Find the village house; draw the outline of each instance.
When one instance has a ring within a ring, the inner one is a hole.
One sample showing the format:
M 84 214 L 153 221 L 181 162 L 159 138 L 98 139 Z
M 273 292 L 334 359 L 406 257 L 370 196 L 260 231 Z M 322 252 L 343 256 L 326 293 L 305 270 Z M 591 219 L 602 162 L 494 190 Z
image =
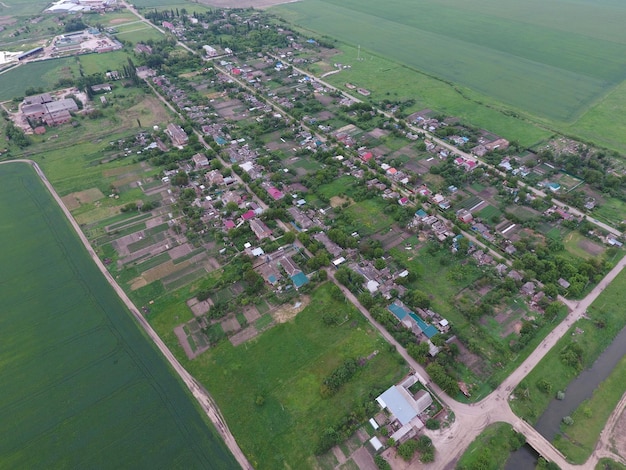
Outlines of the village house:
M 267 238 L 271 236 L 272 232 L 263 222 L 257 219 L 250 219 L 249 224 L 251 229 L 256 235 L 257 239 L 261 240 Z
M 188 142 L 188 137 L 185 131 L 179 126 L 173 123 L 169 123 L 167 127 L 165 133 L 169 136 L 171 140 L 174 145 L 181 148 L 185 146 Z
M 193 154 L 192 160 L 196 169 L 199 169 L 205 167 L 209 165 L 209 160 L 204 154 L 198 153 L 194 155 Z
M 415 436 L 419 430 L 424 427 L 424 422 L 420 419 L 420 415 L 426 411 L 433 403 L 431 395 L 425 390 L 420 390 L 413 394 L 408 389 L 418 381 L 413 374 L 398 385 L 393 385 L 382 394 L 375 399 L 382 409 L 387 409 L 391 416 L 391 426 L 394 431 L 390 436 L 396 443 L 401 443 Z

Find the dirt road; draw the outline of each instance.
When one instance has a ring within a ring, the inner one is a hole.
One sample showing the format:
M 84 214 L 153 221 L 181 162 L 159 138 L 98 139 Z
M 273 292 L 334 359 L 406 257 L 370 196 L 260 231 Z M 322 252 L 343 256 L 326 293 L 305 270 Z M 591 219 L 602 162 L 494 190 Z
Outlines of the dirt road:
M 141 326 L 152 340 L 189 389 L 211 421 L 215 426 L 228 447 L 242 468 L 247 469 L 253 468 L 239 447 L 230 431 L 217 406 L 209 394 L 182 366 L 157 334 L 114 279 L 94 251 L 86 237 L 36 162 L 24 159 L 0 162 L 0 164 L 17 163 L 31 164 L 65 215 L 96 265 Z

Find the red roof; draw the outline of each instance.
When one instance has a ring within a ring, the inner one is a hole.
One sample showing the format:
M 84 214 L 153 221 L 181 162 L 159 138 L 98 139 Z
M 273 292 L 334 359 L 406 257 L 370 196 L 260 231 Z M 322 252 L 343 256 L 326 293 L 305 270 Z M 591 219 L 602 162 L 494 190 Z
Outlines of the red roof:
M 368 152 L 361 155 L 362 160 L 366 162 L 373 158 L 373 154 L 370 152 Z
M 235 75 L 239 75 L 241 74 L 241 70 L 237 68 L 233 68 L 232 71 L 233 74 Z
M 235 228 L 236 225 L 235 224 L 232 220 L 227 220 L 226 219 L 225 224 L 226 229 L 231 230 L 229 229 Z
M 256 214 L 255 213 L 253 210 L 249 210 L 242 215 L 242 217 L 244 220 L 248 220 L 254 218 Z
M 271 187 L 267 189 L 267 190 L 271 197 L 275 200 L 281 199 L 284 196 L 282 192 L 279 190 L 273 187 Z
M 402 205 L 406 205 L 409 201 L 410 200 L 406 197 L 402 197 L 404 198 L 399 199 L 399 204 Z

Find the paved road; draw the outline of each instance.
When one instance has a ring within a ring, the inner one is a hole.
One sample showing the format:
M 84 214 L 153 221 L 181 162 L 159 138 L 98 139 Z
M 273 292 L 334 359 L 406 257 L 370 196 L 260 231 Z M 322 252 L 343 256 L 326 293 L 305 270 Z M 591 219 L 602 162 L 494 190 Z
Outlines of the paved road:
M 228 447 L 243 469 L 253 469 L 236 442 L 217 406 L 209 394 L 186 370 L 178 361 L 165 344 L 122 289 L 113 278 L 91 246 L 88 240 L 36 162 L 24 159 L 0 162 L 0 164 L 17 163 L 15 162 L 31 164 L 65 215 L 96 265 L 141 326 L 152 340 L 189 389 L 211 421 L 215 426 Z

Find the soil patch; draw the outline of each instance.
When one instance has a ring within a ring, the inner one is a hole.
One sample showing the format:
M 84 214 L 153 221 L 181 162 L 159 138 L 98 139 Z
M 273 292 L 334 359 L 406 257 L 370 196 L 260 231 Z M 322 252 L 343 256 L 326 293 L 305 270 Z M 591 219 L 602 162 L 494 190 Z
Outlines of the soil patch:
M 260 314 L 257 309 L 255 305 L 249 305 L 244 308 L 244 309 L 243 313 L 248 323 L 251 324 L 255 321 L 260 318 Z
M 191 310 L 195 317 L 200 317 L 208 312 L 213 303 L 211 299 L 204 300 L 206 301 L 199 302 L 195 297 L 187 301 L 187 304 Z
M 287 305 L 282 305 L 272 312 L 271 314 L 275 321 L 279 323 L 284 323 L 292 319 L 310 303 L 310 296 L 301 296 L 299 300 L 293 305 L 285 304 Z
M 592 241 L 585 238 L 581 240 L 577 245 L 586 252 L 593 257 L 597 257 L 604 252 L 604 247 Z
M 165 277 L 178 271 L 182 270 L 190 265 L 190 260 L 187 260 L 175 265 L 171 260 L 154 267 L 147 270 L 143 272 L 142 277 L 149 283 L 154 281 Z
M 230 341 L 233 346 L 237 346 L 253 338 L 258 335 L 258 330 L 253 326 L 249 326 L 238 333 L 230 337 Z
M 72 211 L 80 207 L 80 202 L 72 195 L 68 195 L 61 198 L 63 202 L 63 203 L 67 208 L 68 210 Z
M 97 188 L 91 188 L 86 190 L 72 193 L 62 198 L 64 202 L 70 208 L 69 204 L 75 206 L 77 203 L 78 205 L 92 203 L 96 201 L 104 198 L 104 194 Z M 76 202 L 71 202 L 73 198 Z
M 137 290 L 138 289 L 147 285 L 149 283 L 142 277 L 138 277 L 131 281 L 130 286 L 131 291 Z
M 333 208 L 341 206 L 342 204 L 346 202 L 350 202 L 352 205 L 353 201 L 349 198 L 345 197 L 334 196 L 330 198 L 330 204 Z
M 228 333 L 240 330 L 240 325 L 236 318 L 232 317 L 225 320 L 221 322 L 222 327 L 225 333 Z
M 198 3 L 220 8 L 258 8 L 256 9 L 267 8 L 276 5 L 293 2 L 295 0 L 202 0 Z

